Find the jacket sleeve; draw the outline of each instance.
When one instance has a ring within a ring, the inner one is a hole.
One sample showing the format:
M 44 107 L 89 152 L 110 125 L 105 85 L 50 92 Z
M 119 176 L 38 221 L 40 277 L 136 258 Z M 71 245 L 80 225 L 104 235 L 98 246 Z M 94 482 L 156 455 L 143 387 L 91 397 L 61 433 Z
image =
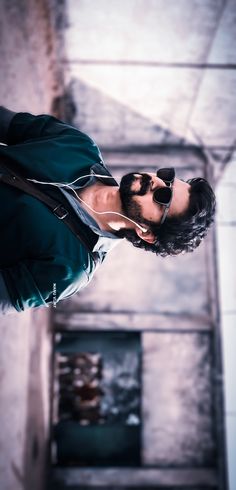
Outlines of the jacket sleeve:
M 80 136 L 81 143 L 84 141 L 94 144 L 91 138 L 87 135 L 81 132 L 76 128 L 50 115 L 45 114 L 35 115 L 23 112 L 14 113 L 8 125 L 7 134 L 5 134 L 6 143 L 9 145 L 14 145 L 26 142 L 27 141 L 45 138 L 47 140 L 56 136 L 65 136 L 70 135 Z
M 1 271 L 0 273 L 0 314 L 3 314 L 16 313 L 17 311 L 13 305 L 7 289 Z
M 49 306 L 51 303 L 54 307 L 57 302 L 77 292 L 88 284 L 88 277 L 82 265 L 69 263 L 68 259 L 58 256 L 53 258 L 49 257 L 44 259 L 26 260 L 19 262 L 13 266 L 1 270 L 10 297 L 13 305 L 18 312 L 24 311 L 26 309 L 41 306 Z
M 0 106 L 0 142 L 3 143 L 7 143 L 7 136 L 10 124 L 13 118 L 16 114 L 16 112 L 14 112 L 2 106 Z

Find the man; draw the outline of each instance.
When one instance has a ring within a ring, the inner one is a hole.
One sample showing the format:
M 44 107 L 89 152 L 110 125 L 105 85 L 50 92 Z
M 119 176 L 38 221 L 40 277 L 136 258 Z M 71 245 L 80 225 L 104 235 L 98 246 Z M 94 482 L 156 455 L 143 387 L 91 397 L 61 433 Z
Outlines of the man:
M 124 237 L 136 246 L 163 256 L 191 251 L 199 245 L 213 219 L 215 208 L 215 196 L 209 184 L 203 179 L 195 179 L 185 182 L 176 178 L 174 169 L 160 169 L 155 173 L 134 173 L 123 176 L 119 187 L 105 166 L 99 149 L 92 139 L 75 128 L 51 116 L 45 115 L 34 116 L 28 113 L 15 113 L 2 107 L 0 111 L 0 141 L 5 144 L 0 146 L 0 172 L 7 172 L 1 164 L 6 156 L 14 162 L 22 176 L 35 184 L 39 188 L 62 203 L 65 208 L 77 221 L 90 243 L 90 250 L 44 203 L 24 192 L 0 181 L 0 197 L 1 203 L 0 222 L 1 230 L 0 253 L 0 311 L 4 313 L 12 311 L 19 312 L 31 307 L 55 305 L 59 301 L 77 292 L 87 285 L 97 267 L 103 260 L 107 252 Z

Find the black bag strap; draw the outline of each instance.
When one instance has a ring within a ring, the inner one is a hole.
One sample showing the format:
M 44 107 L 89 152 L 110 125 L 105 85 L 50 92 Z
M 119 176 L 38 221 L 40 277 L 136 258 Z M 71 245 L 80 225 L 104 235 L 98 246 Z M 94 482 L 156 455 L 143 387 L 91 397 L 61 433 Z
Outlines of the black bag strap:
M 56 217 L 64 222 L 71 230 L 86 248 L 96 263 L 98 260 L 98 254 L 92 250 L 97 240 L 97 236 L 90 230 L 88 226 L 83 223 L 75 214 L 69 203 L 68 202 L 69 207 L 72 211 L 72 214 L 67 208 L 67 207 L 44 192 L 39 189 L 35 184 L 20 176 L 19 172 L 15 170 L 15 164 L 12 160 L 1 155 L 0 162 L 1 167 L 9 173 L 5 174 L 0 174 L 0 182 L 13 186 L 34 197 L 46 204 Z

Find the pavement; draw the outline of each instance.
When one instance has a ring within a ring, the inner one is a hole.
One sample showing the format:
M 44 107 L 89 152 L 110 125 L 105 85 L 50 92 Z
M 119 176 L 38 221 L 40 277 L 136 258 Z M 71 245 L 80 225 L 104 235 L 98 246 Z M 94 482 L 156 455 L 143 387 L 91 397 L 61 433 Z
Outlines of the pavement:
M 1 422 L 0 439 L 0 490 L 42 490 L 46 487 L 45 480 L 47 471 L 48 453 L 48 444 L 50 433 L 50 404 L 51 338 L 50 316 L 47 308 L 41 308 L 34 311 L 13 314 L 6 316 L 0 316 L 0 334 L 1 338 L 0 349 L 0 418 Z
M 34 310 L 0 317 L 0 470 L 0 490 L 45 490 L 45 473 L 47 469 L 50 414 L 50 387 L 52 343 L 51 310 L 46 308 L 41 308 Z M 0 104 L 14 111 L 28 111 L 35 114 L 52 112 L 53 101 L 60 93 L 62 81 L 57 62 L 53 12 L 53 0 L 0 0 Z

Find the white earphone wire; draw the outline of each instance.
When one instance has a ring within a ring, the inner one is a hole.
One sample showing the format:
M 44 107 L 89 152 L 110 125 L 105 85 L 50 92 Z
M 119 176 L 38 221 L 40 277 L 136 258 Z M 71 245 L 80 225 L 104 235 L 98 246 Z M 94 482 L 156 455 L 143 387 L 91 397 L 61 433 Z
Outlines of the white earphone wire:
M 82 203 L 86 205 L 90 210 L 96 214 L 100 215 L 111 214 L 120 216 L 131 222 L 137 226 L 143 233 L 147 232 L 146 228 L 143 227 L 139 224 L 130 218 L 118 212 L 112 211 L 107 211 L 99 212 L 95 210 L 83 200 L 82 199 L 71 186 L 73 184 L 79 180 L 87 177 L 91 177 L 91 173 L 87 175 L 79 177 L 72 182 L 68 183 L 61 183 L 49 182 L 39 181 L 35 179 L 27 179 L 27 180 L 40 184 L 50 185 L 58 187 L 68 187 Z M 92 174 L 97 177 L 108 178 L 112 178 L 114 177 L 108 176 L 106 176 L 98 174 Z

